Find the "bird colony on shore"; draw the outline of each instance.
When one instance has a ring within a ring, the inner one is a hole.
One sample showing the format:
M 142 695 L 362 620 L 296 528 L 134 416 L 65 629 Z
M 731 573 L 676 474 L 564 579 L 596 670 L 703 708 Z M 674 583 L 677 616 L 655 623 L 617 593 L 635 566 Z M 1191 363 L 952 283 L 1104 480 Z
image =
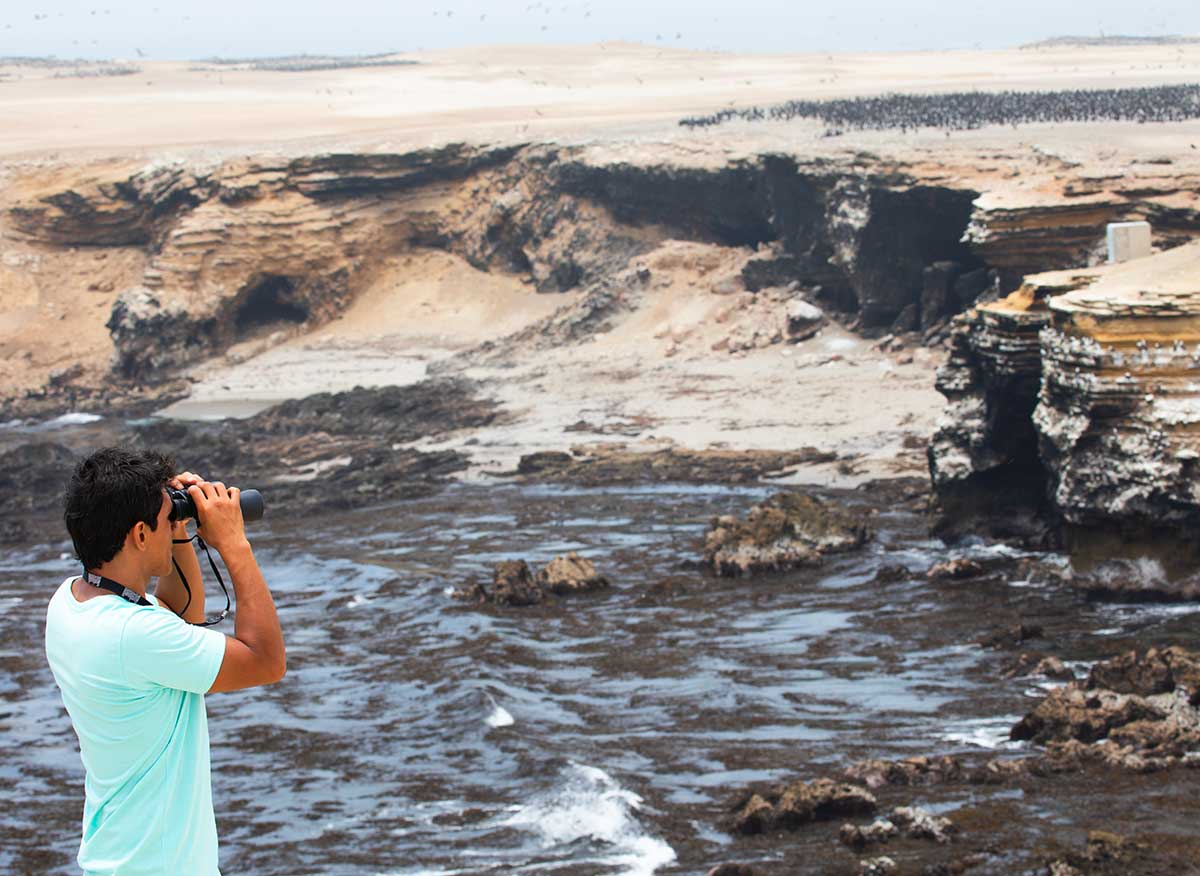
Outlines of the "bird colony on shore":
M 816 119 L 827 123 L 826 136 L 837 136 L 848 130 L 897 129 L 904 131 L 932 128 L 948 131 L 974 129 L 990 125 L 1103 121 L 1166 122 L 1200 118 L 1200 84 L 1136 88 L 1034 92 L 963 92 L 925 95 L 901 94 L 830 100 L 793 100 L 767 107 L 729 108 L 709 115 L 684 118 L 678 124 L 693 128 L 717 125 L 736 118 L 746 121 Z

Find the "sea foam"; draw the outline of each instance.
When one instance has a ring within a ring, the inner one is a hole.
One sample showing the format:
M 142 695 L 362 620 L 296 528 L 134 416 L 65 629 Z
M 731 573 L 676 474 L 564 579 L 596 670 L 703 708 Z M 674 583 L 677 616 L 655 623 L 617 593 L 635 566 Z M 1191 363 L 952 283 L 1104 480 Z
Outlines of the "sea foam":
M 675 861 L 676 853 L 666 842 L 647 833 L 633 815 L 641 808 L 642 799 L 636 794 L 622 787 L 604 771 L 594 767 L 572 763 L 564 770 L 556 787 L 518 809 L 503 823 L 535 832 L 545 848 L 565 847 L 582 840 L 589 840 L 603 848 L 605 853 L 593 863 L 621 868 L 621 876 L 650 876 L 656 869 Z

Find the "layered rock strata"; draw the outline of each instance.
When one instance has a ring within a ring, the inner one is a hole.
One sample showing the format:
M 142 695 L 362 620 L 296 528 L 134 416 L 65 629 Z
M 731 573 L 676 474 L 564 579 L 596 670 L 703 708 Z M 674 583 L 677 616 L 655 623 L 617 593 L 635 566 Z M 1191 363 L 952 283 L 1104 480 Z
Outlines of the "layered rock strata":
M 508 146 L 491 148 L 456 145 L 404 153 L 339 154 L 230 161 L 216 166 L 110 164 L 29 172 L 4 191 L 9 226 L 37 247 L 140 247 L 147 259 L 142 275 L 129 278 L 109 316 L 118 377 L 161 381 L 164 371 L 204 358 L 261 331 L 301 331 L 335 317 L 369 282 L 386 258 L 415 247 L 438 247 L 460 255 L 477 268 L 518 274 L 542 292 L 588 289 L 600 316 L 586 323 L 602 330 L 604 314 L 637 283 L 636 258 L 671 238 L 756 249 L 736 283 L 739 292 L 801 284 L 830 308 L 851 314 L 867 330 L 935 331 L 944 320 L 1027 272 L 1074 265 L 1095 257 L 1107 219 L 1151 217 L 1161 224 L 1160 245 L 1188 237 L 1200 227 L 1188 180 L 1163 174 L 1126 191 L 1118 179 L 1096 185 L 1067 205 L 1046 204 L 1045 186 L 1032 200 L 998 199 L 985 190 L 1001 184 L 1001 166 L 924 166 L 861 155 L 806 160 L 779 153 L 737 158 L 645 151 L 637 164 L 601 147 Z M 1060 189 L 1081 181 L 1060 173 L 1051 178 Z
M 952 357 L 939 374 L 938 387 L 951 403 L 928 452 L 935 491 L 951 507 L 963 495 L 989 496 L 1020 493 L 1033 505 L 1044 498 L 1046 511 L 1078 531 L 1097 528 L 1132 535 L 1170 530 L 1185 532 L 1200 522 L 1200 491 L 1196 479 L 1200 454 L 1200 316 L 1200 244 L 1193 243 L 1125 265 L 1030 277 L 1020 291 L 1003 301 L 982 305 L 957 320 Z

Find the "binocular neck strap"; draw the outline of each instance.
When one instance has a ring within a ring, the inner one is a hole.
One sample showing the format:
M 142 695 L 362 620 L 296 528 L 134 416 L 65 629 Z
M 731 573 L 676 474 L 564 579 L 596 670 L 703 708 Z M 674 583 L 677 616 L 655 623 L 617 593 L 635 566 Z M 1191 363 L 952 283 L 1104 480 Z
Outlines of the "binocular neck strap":
M 114 593 L 129 602 L 141 606 L 149 606 L 153 604 L 143 596 L 113 580 L 89 571 L 85 567 L 84 572 L 84 581 L 93 586 Z

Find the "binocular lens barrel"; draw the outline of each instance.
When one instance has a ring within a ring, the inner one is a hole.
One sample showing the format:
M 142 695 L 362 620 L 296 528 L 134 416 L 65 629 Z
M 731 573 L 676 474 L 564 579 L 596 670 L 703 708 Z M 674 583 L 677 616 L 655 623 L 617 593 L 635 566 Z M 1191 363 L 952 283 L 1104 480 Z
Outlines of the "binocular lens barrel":
M 185 490 L 167 489 L 172 506 L 169 519 L 173 522 L 197 517 L 197 510 L 193 499 Z M 263 517 L 265 509 L 263 497 L 258 490 L 248 489 L 240 491 L 240 506 L 244 520 L 249 522 L 259 520 Z

